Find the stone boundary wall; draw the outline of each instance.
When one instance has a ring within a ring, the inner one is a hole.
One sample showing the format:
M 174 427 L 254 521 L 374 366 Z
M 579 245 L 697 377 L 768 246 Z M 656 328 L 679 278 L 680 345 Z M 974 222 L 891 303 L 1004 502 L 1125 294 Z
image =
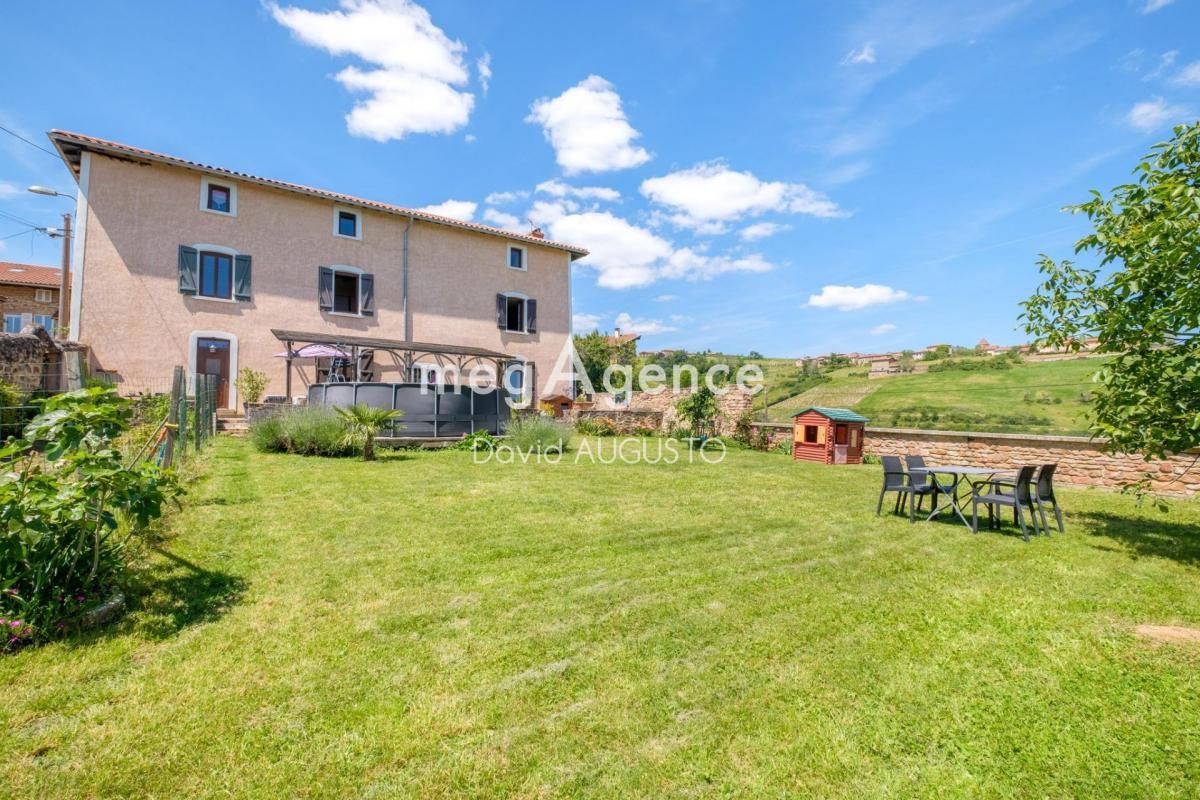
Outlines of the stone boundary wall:
M 1071 485 L 1118 489 L 1149 474 L 1151 491 L 1165 495 L 1190 496 L 1200 492 L 1200 464 L 1189 472 L 1200 451 L 1173 455 L 1164 460 L 1145 461 L 1141 456 L 1108 454 L 1103 450 L 1104 442 L 1081 437 L 895 429 L 867 427 L 863 452 L 874 456 L 915 454 L 923 456 L 932 463 L 998 466 L 1006 471 L 1027 464 L 1057 463 L 1056 481 Z
M 752 431 L 756 435 L 761 431 L 766 431 L 768 438 L 772 446 L 777 446 L 780 444 L 786 444 L 791 445 L 793 437 L 793 424 L 789 422 L 763 422 L 757 421 L 752 423 Z
M 657 412 L 661 422 L 655 427 L 665 434 L 684 424 L 678 417 L 675 404 L 692 392 L 691 388 L 676 394 L 668 388 L 661 392 L 653 393 L 637 391 L 631 393 L 628 404 L 624 406 L 617 405 L 609 393 L 596 393 L 593 397 L 594 407 L 581 413 L 604 412 L 608 414 L 615 412 Z M 716 398 L 717 402 L 716 428 L 718 435 L 729 435 L 733 433 L 737 420 L 753 406 L 753 396 L 741 390 L 731 389 Z
M 622 435 L 634 435 L 641 429 L 661 431 L 663 423 L 663 416 L 661 412 L 653 411 L 618 409 L 593 409 L 572 412 L 567 416 L 566 421 L 573 425 L 579 419 L 600 420 L 607 420 L 612 424 L 616 433 Z

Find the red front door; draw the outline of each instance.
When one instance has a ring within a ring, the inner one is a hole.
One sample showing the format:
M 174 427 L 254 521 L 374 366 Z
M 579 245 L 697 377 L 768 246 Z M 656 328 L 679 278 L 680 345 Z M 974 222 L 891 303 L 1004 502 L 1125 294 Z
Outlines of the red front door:
M 197 374 L 217 376 L 217 407 L 222 408 L 228 408 L 228 402 L 230 371 L 230 340 L 211 338 L 201 338 L 197 340 L 196 367 Z

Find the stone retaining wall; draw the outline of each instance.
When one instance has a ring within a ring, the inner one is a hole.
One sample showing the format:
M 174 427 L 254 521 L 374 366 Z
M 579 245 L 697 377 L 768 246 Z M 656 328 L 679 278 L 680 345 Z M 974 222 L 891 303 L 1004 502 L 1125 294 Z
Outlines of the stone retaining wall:
M 636 391 L 631 393 L 627 405 L 618 406 L 609 393 L 596 393 L 593 398 L 594 406 L 587 411 L 580 411 L 579 414 L 604 412 L 601 416 L 624 412 L 656 412 L 660 420 L 655 428 L 665 433 L 683 425 L 676 412 L 676 404 L 691 393 L 690 389 L 677 394 L 668 389 L 657 393 Z M 746 392 L 736 389 L 731 389 L 717 397 L 716 431 L 720 435 L 728 435 L 733 433 L 737 421 L 743 414 L 752 409 L 753 397 Z
M 568 415 L 567 421 L 573 424 L 578 419 L 607 420 L 612 424 L 616 433 L 622 435 L 632 435 L 638 433 L 639 429 L 661 430 L 663 426 L 663 414 L 658 411 L 630 410 L 626 409 L 593 409 L 591 410 L 580 410 Z
M 1200 468 L 1189 471 L 1200 452 L 1173 455 L 1164 460 L 1146 461 L 1137 455 L 1117 455 L 1103 452 L 1104 442 L 1081 437 L 930 431 L 926 430 L 874 428 L 867 427 L 864 452 L 874 456 L 916 454 L 923 456 L 932 463 L 998 466 L 1006 470 L 1029 464 L 1057 463 L 1056 480 L 1068 484 L 1116 489 L 1139 480 L 1148 473 L 1151 479 L 1150 490 L 1166 495 L 1189 496 L 1200 492 Z

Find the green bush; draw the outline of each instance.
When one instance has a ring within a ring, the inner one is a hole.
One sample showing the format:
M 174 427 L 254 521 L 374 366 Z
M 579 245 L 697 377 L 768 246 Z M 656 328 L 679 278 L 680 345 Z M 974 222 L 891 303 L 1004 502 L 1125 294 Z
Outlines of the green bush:
M 509 444 L 523 451 L 548 453 L 563 452 L 566 448 L 569 432 L 564 426 L 556 422 L 551 418 L 538 415 L 523 415 L 515 417 L 506 424 L 505 429 Z
M 492 436 L 488 431 L 477 431 L 466 436 L 461 440 L 453 445 L 449 449 L 469 451 L 489 451 L 494 449 L 497 441 L 496 437 Z
M 333 408 L 324 406 L 308 406 L 288 409 L 276 414 L 258 418 L 250 427 L 250 437 L 253 445 L 262 452 L 284 452 L 293 454 L 338 457 L 355 454 L 359 449 L 347 439 L 348 425 Z
M 42 412 L 26 427 L 23 438 L 12 439 L 0 450 L 8 475 L 0 484 L 0 616 L 14 633 L 0 639 L 0 651 L 37 639 L 45 639 L 75 625 L 89 609 L 106 601 L 127 575 L 132 538 L 159 516 L 165 503 L 181 492 L 171 473 L 145 461 L 129 467 L 112 443 L 129 426 L 130 404 L 109 388 L 90 388 L 62 394 L 40 402 Z
M 608 437 L 616 434 L 616 426 L 611 420 L 604 418 L 580 418 L 576 423 L 575 427 L 576 431 L 583 435 Z
M 22 428 L 34 415 L 35 411 L 32 407 L 25 405 L 28 401 L 26 395 L 17 386 L 0 380 L 0 443 L 12 436 L 19 436 Z

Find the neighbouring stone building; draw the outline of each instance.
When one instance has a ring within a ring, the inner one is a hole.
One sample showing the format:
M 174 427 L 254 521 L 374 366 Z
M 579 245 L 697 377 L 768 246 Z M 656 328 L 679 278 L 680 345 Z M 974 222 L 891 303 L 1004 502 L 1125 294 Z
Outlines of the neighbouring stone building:
M 9 262 L 0 262 L 0 313 L 3 318 L 3 333 L 16 334 L 31 325 L 39 325 L 54 335 L 57 326 L 61 270 L 49 267 Z

